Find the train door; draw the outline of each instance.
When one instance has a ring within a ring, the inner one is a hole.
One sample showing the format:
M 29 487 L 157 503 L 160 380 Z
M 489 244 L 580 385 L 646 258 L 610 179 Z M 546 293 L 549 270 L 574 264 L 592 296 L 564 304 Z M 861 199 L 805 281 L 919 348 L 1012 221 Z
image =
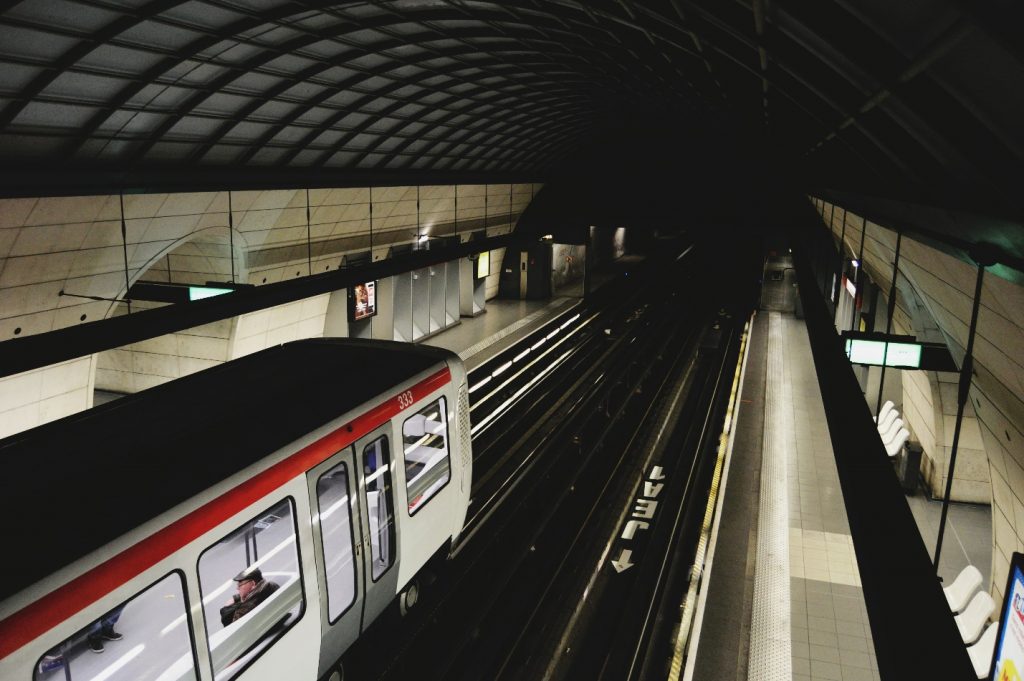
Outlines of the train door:
M 364 629 L 390 604 L 397 594 L 398 580 L 398 530 L 395 518 L 395 495 L 393 483 L 394 451 L 391 439 L 392 427 L 390 421 L 356 442 L 356 458 L 362 474 L 361 494 L 363 534 L 363 551 L 362 555 L 365 577 L 365 595 L 363 607 L 363 625 Z
M 318 580 L 320 586 L 322 643 L 320 653 L 318 677 L 323 677 L 351 644 L 358 638 L 362 625 L 365 574 L 363 570 L 363 532 L 358 503 L 359 479 L 355 450 L 351 445 L 307 473 L 307 480 L 313 514 L 313 528 Z

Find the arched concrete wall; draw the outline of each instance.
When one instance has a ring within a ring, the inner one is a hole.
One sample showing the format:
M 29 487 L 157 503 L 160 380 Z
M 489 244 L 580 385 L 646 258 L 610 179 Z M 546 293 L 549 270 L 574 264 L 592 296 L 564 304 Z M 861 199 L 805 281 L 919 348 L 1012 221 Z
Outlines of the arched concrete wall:
M 223 320 L 175 333 L 168 334 L 97 354 L 95 389 L 125 393 L 134 393 L 224 362 L 231 357 L 230 351 L 235 320 Z M 201 285 L 211 281 L 226 281 L 247 282 L 247 273 L 239 264 L 246 249 L 245 236 L 222 225 L 195 230 L 167 245 L 165 250 L 153 255 L 147 268 L 136 271 L 131 284 L 141 280 L 168 283 Z M 166 304 L 147 301 L 134 301 L 132 311 L 160 307 Z M 127 303 L 114 303 L 109 316 L 129 315 Z M 119 297 L 126 297 L 123 289 Z
M 928 390 L 920 390 L 919 396 L 922 401 L 914 411 L 907 409 L 912 430 L 923 444 L 922 432 L 930 431 L 931 447 L 924 447 L 925 456 L 922 463 L 922 472 L 932 498 L 944 497 L 957 410 L 957 390 L 959 375 L 951 372 L 907 371 L 906 375 L 927 381 Z M 989 504 L 991 499 L 991 488 L 987 459 L 980 436 L 979 424 L 972 404 L 967 403 L 963 412 L 957 462 L 951 494 L 953 501 Z M 908 271 L 898 279 L 899 317 L 909 333 L 926 342 L 946 343 L 946 339 L 938 325 L 927 301 L 921 298 L 913 273 Z M 913 394 L 905 390 L 905 409 L 907 399 L 913 399 Z
M 499 184 L 197 192 L 0 199 L 0 339 L 27 336 L 115 315 L 128 282 L 155 277 L 173 261 L 176 246 L 200 244 L 204 236 L 222 231 L 233 240 L 235 281 L 259 285 L 338 268 L 343 254 L 371 250 L 373 259 L 384 259 L 392 246 L 419 242 L 421 237 L 458 236 L 464 240 L 479 230 L 491 236 L 509 232 L 541 185 Z M 327 301 L 300 302 L 137 344 L 131 362 L 112 363 L 103 368 L 132 375 L 103 375 L 102 385 L 130 390 L 141 389 L 283 340 L 322 334 Z M 88 408 L 92 403 L 97 358 L 87 357 L 0 380 L 0 437 Z M 493 269 L 488 291 L 497 290 L 497 267 Z M 105 299 L 93 300 L 58 294 L 62 292 Z M 171 369 L 165 358 L 176 355 L 178 364 Z M 194 248 L 190 259 L 208 257 Z
M 985 276 L 974 351 L 975 373 L 971 383 L 970 398 L 976 417 L 977 432 L 964 431 L 961 435 L 961 451 L 973 449 L 984 452 L 989 480 L 989 495 L 992 503 L 993 539 L 991 591 L 1001 597 L 1011 553 L 1024 550 L 1024 288 L 990 273 Z M 962 361 L 969 326 L 976 270 L 968 264 L 905 236 L 901 252 L 901 270 L 925 306 L 956 360 Z M 865 258 L 877 283 L 887 289 L 890 280 L 895 239 L 894 231 L 869 222 L 865 250 Z M 951 442 L 953 421 L 949 405 L 955 405 L 955 384 L 944 380 L 938 383 L 942 395 L 942 431 L 946 442 Z M 860 239 L 860 218 L 849 214 L 845 252 L 856 254 Z M 837 206 L 831 226 L 835 236 L 841 232 L 843 210 Z M 817 202 L 826 224 L 832 214 L 830 204 Z M 961 459 L 958 453 L 958 478 Z

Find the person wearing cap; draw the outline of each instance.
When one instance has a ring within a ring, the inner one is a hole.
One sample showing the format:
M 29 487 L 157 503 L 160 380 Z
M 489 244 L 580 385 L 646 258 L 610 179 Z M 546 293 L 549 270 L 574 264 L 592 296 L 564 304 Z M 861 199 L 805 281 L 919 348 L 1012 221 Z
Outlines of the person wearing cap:
M 277 583 L 264 579 L 259 567 L 248 567 L 233 578 L 237 585 L 238 592 L 233 597 L 232 601 L 220 609 L 222 625 L 227 626 L 245 616 L 265 600 L 280 587 Z

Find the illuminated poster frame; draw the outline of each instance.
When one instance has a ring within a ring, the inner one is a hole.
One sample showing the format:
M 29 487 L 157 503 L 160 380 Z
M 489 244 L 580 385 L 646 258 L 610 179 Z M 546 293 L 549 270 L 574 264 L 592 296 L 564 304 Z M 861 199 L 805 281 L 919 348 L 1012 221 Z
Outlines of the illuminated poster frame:
M 360 321 L 371 317 L 377 315 L 376 302 L 376 280 L 353 285 L 348 291 L 348 316 L 350 322 Z
M 476 255 L 475 276 L 476 279 L 483 279 L 490 275 L 490 251 L 483 251 Z
M 1004 679 L 1022 679 L 1021 672 L 1024 668 L 1024 554 L 1015 552 L 1011 558 L 1010 565 L 999 622 L 999 626 L 988 679 L 992 681 Z

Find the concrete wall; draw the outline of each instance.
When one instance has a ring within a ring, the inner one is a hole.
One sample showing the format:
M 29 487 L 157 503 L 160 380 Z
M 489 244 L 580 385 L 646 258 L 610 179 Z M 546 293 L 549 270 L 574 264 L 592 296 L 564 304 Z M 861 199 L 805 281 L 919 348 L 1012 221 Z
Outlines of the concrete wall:
M 325 321 L 331 294 L 329 293 L 238 316 L 233 336 L 229 359 L 234 359 L 275 345 L 300 339 L 324 336 Z
M 417 243 L 421 237 L 459 236 L 463 240 L 478 230 L 492 236 L 509 232 L 541 185 L 499 184 L 231 191 L 0 199 L 0 341 L 59 329 L 124 313 L 123 299 L 130 284 L 141 279 L 189 284 L 231 280 L 260 285 L 336 269 L 345 254 L 371 251 L 373 259 L 385 258 L 392 246 Z M 328 297 L 313 299 L 134 344 L 75 362 L 74 372 L 59 366 L 0 381 L 0 431 L 7 434 L 91 407 L 93 387 L 130 393 L 284 340 L 323 335 Z M 497 274 L 487 288 L 492 297 L 497 290 Z
M 1024 288 L 990 272 L 985 276 L 974 352 L 975 366 L 959 450 L 953 494 L 991 500 L 993 517 L 993 564 L 990 586 L 994 595 L 1001 597 L 1012 551 L 1024 551 L 1024 363 Z M 977 268 L 905 236 L 902 245 L 899 306 L 908 326 L 913 328 L 913 301 L 907 299 L 912 291 L 957 361 L 962 361 L 967 338 Z M 956 389 L 953 374 L 930 380 L 935 443 L 930 455 L 936 468 L 943 469 L 955 419 Z M 871 277 L 886 290 L 889 286 L 896 233 L 869 221 L 864 257 Z M 850 255 L 859 247 L 860 218 L 851 214 L 846 220 L 857 227 L 847 230 L 845 252 Z M 832 224 L 833 235 L 839 236 L 844 211 L 837 207 Z M 915 415 L 914 432 L 926 430 L 927 414 Z M 830 205 L 818 201 L 819 211 L 827 222 L 831 214 Z M 917 411 L 925 411 L 923 396 L 914 396 L 922 405 Z
M 94 355 L 89 355 L 62 363 L 0 379 L 0 439 L 27 429 L 91 407 L 93 398 Z

